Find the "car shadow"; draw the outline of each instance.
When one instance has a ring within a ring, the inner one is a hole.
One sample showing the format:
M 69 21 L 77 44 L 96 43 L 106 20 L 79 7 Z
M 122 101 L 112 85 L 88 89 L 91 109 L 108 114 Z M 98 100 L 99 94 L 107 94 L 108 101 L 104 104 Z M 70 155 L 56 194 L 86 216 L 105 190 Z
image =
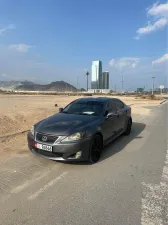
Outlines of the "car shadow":
M 133 122 L 132 127 L 132 131 L 130 135 L 128 136 L 126 136 L 122 135 L 113 141 L 105 147 L 101 155 L 101 157 L 99 161 L 100 162 L 106 159 L 123 150 L 132 140 L 137 139 L 142 139 L 143 137 L 144 136 L 140 135 L 144 129 L 145 129 L 146 125 L 142 123 Z
M 142 139 L 143 137 L 144 136 L 140 135 L 143 130 L 145 129 L 146 125 L 142 123 L 133 122 L 132 127 L 132 131 L 130 135 L 128 136 L 126 136 L 122 135 L 113 141 L 104 148 L 102 152 L 101 157 L 98 163 L 102 161 L 107 159 L 107 158 L 111 157 L 115 154 L 123 150 L 132 140 L 137 139 Z M 82 165 L 90 165 L 86 162 L 60 162 L 65 164 Z

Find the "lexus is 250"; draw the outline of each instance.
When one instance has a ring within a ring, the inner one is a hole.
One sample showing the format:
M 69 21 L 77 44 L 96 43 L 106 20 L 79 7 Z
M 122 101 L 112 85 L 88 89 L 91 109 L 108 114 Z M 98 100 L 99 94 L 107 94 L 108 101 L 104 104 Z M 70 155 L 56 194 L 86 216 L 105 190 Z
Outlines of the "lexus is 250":
M 27 140 L 28 138 L 28 146 L 31 152 L 39 156 L 53 160 L 76 161 L 87 161 L 91 163 L 96 163 L 99 159 L 104 148 L 104 146 L 122 134 L 129 135 L 131 132 L 132 123 L 131 108 L 120 100 L 116 98 L 99 97 L 97 98 L 87 97 L 89 98 L 81 98 L 72 102 L 64 108 L 60 108 L 58 113 L 35 124 L 28 133 Z

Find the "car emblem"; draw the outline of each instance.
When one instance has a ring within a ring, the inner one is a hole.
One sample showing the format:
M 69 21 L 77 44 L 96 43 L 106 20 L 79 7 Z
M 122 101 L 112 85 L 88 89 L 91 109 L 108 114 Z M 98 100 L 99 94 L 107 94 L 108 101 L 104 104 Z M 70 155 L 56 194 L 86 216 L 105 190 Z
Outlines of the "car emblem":
M 42 136 L 42 141 L 46 142 L 47 140 L 47 136 Z

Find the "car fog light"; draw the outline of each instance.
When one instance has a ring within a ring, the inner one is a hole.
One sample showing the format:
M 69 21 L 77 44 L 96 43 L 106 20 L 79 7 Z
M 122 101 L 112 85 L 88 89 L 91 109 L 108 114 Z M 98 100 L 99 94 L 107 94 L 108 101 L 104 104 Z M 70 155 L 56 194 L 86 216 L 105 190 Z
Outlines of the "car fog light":
M 76 153 L 75 157 L 76 159 L 81 157 L 82 153 L 81 151 L 80 151 Z

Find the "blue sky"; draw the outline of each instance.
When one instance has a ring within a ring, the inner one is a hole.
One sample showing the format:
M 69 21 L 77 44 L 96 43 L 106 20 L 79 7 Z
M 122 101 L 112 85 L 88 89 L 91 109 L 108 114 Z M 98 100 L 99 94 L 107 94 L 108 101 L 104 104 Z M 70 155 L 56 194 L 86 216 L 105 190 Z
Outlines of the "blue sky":
M 81 87 L 86 87 L 85 69 L 91 70 L 91 64 L 92 60 L 103 60 L 103 70 L 109 70 L 110 74 L 110 82 L 111 88 L 117 85 L 117 89 L 121 89 L 121 73 L 124 73 L 125 89 L 132 89 L 141 86 L 151 87 L 151 76 L 156 75 L 156 85 L 165 84 L 168 58 L 167 40 L 168 10 L 168 3 L 165 1 L 156 2 L 151 0 L 89 0 L 43 0 L 45 1 L 35 0 L 24 1 L 22 0 L 0 0 L 0 80 L 21 80 L 25 79 L 43 83 L 59 80 L 64 80 L 76 85 L 77 75 Z

